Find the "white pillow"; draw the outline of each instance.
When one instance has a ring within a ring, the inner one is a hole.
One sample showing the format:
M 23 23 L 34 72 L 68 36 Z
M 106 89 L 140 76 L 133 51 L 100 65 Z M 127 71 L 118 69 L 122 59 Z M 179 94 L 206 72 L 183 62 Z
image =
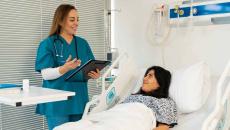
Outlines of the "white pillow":
M 172 73 L 172 78 L 170 87 L 169 91 L 169 95 L 176 103 L 178 108 L 178 112 L 181 113 L 190 113 L 195 111 L 199 109 L 203 106 L 207 99 L 210 91 L 211 86 L 210 85 L 210 74 L 208 66 L 203 62 L 200 62 L 195 64 L 188 67 L 177 70 Z
M 188 67 L 182 68 L 172 72 L 172 76 L 171 83 L 169 91 L 169 96 L 176 102 L 178 109 L 178 113 L 190 113 L 195 111 L 199 109 L 203 106 L 207 99 L 211 88 L 210 79 L 210 75 L 209 68 L 205 62 L 199 62 Z M 132 93 L 137 93 L 142 85 L 145 72 L 147 68 L 140 70 L 140 76 L 138 80 L 136 85 L 133 90 Z
M 140 89 L 143 83 L 143 79 L 146 71 L 148 69 L 146 68 L 142 68 L 141 70 L 140 68 L 139 75 L 140 73 L 139 77 L 136 82 L 136 85 L 131 93 L 133 94 L 137 93 Z

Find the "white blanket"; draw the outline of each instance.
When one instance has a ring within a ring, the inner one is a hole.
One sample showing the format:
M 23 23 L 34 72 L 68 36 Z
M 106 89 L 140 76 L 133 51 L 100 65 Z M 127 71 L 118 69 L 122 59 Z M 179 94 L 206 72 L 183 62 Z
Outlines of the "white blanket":
M 156 122 L 155 115 L 152 111 L 151 109 L 140 103 L 128 103 L 124 104 L 120 104 L 114 107 L 109 110 L 103 112 L 97 113 L 92 114 L 81 120 L 77 122 L 72 122 L 66 123 L 55 128 L 54 130 L 151 130 L 156 127 Z

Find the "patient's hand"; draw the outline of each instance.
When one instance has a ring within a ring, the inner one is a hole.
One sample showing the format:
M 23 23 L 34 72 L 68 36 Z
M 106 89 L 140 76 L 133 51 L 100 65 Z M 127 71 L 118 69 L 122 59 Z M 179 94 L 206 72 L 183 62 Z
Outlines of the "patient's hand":
M 169 130 L 169 126 L 164 124 L 160 124 L 155 128 L 152 130 Z

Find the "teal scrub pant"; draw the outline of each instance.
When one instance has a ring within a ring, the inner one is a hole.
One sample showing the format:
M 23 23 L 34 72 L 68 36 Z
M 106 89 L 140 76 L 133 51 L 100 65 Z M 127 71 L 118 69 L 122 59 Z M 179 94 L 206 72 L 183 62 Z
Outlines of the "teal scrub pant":
M 78 114 L 80 115 L 74 115 L 60 116 L 46 116 L 47 121 L 49 130 L 53 130 L 54 128 L 55 127 L 65 123 L 70 122 L 78 121 L 82 118 L 82 114 Z

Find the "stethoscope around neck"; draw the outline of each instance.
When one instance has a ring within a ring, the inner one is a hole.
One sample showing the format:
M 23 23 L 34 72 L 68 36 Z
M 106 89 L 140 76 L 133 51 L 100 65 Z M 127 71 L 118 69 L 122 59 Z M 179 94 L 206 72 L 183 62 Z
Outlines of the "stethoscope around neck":
M 64 44 L 62 40 L 61 40 L 59 35 L 57 33 L 57 36 L 54 40 L 53 42 L 56 55 L 55 53 L 56 58 L 57 57 L 59 57 L 63 58 L 63 48 Z M 78 56 L 77 43 L 75 36 L 73 36 L 74 40 L 74 42 L 76 49 L 76 56 L 78 60 L 79 57 Z M 59 42 L 56 41 L 59 41 L 60 44 L 61 42 L 61 50 L 59 54 L 58 52 L 56 43 L 57 44 Z

